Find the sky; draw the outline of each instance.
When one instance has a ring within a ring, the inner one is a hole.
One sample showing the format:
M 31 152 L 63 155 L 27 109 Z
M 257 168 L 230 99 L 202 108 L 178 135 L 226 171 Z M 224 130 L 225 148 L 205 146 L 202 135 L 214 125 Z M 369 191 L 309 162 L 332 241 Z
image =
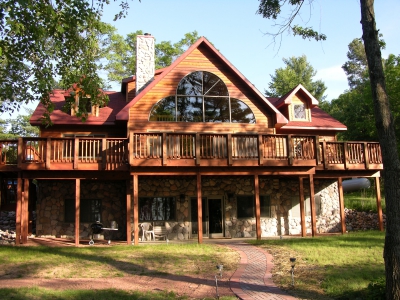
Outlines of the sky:
M 158 42 L 163 41 L 177 42 L 183 38 L 184 34 L 196 30 L 200 36 L 206 37 L 257 89 L 263 93 L 276 69 L 285 67 L 282 58 L 298 57 L 306 54 L 308 61 L 317 72 L 315 80 L 321 79 L 327 87 L 327 101 L 336 98 L 348 88 L 346 76 L 341 67 L 347 60 L 348 44 L 355 38 L 361 38 L 362 32 L 360 21 L 361 17 L 359 0 L 314 0 L 311 7 L 306 0 L 300 17 L 297 23 L 306 27 L 311 27 L 327 35 L 327 40 L 322 42 L 304 40 L 300 37 L 294 37 L 285 33 L 280 41 L 274 44 L 272 38 L 267 33 L 275 32 L 277 28 L 271 20 L 263 19 L 261 15 L 256 14 L 259 0 L 140 0 L 128 0 L 130 8 L 126 18 L 113 22 L 113 18 L 119 7 L 114 3 L 108 7 L 102 18 L 105 22 L 113 24 L 122 36 L 140 30 L 152 34 Z M 376 22 L 379 30 L 387 44 L 386 50 L 382 51 L 383 58 L 387 58 L 388 54 L 400 55 L 400 19 L 398 15 L 400 8 L 400 0 L 376 0 L 375 4 Z M 119 85 L 113 85 L 113 89 L 119 90 Z M 284 11 L 281 17 L 286 17 L 288 13 Z M 276 20 L 280 23 L 284 20 Z
M 347 60 L 348 44 L 355 38 L 361 38 L 362 34 L 360 8 L 359 0 L 314 0 L 311 7 L 306 0 L 300 16 L 295 23 L 305 27 L 311 27 L 327 35 L 327 40 L 320 42 L 306 40 L 285 33 L 274 43 L 272 37 L 267 33 L 275 33 L 278 27 L 273 25 L 283 22 L 288 13 L 284 11 L 276 22 L 264 18 L 256 13 L 259 0 L 140 0 L 128 0 L 129 8 L 127 17 L 113 22 L 114 16 L 120 9 L 117 2 L 106 5 L 102 20 L 115 26 L 119 34 L 125 36 L 138 30 L 150 33 L 156 38 L 156 42 L 167 41 L 175 43 L 184 37 L 185 33 L 197 31 L 199 36 L 205 36 L 263 95 L 276 69 L 286 67 L 281 59 L 306 55 L 308 61 L 317 72 L 315 80 L 321 79 L 327 87 L 325 94 L 328 101 L 336 98 L 348 88 L 347 79 L 341 67 Z M 400 0 L 376 0 L 375 5 L 376 21 L 378 29 L 386 43 L 386 49 L 381 52 L 385 59 L 390 54 L 400 55 L 400 19 L 398 15 L 400 8 Z M 113 84 L 113 90 L 120 91 L 120 85 Z M 32 104 L 28 107 L 35 108 L 37 104 Z M 26 114 L 22 108 L 18 113 Z M 0 117 L 9 118 L 8 114 Z

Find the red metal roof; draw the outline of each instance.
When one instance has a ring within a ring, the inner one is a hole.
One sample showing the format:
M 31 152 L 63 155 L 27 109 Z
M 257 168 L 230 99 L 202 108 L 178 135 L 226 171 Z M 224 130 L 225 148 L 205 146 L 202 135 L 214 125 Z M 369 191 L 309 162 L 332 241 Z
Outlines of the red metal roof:
M 205 45 L 236 75 L 253 91 L 255 96 L 262 100 L 271 110 L 275 112 L 277 122 L 276 127 L 284 129 L 305 129 L 328 130 L 346 130 L 347 127 L 317 107 L 318 101 L 300 84 L 294 88 L 281 98 L 267 98 L 255 88 L 253 84 L 245 77 L 205 38 L 201 37 L 197 42 L 192 45 L 189 49 L 168 67 L 160 69 L 155 72 L 155 79 L 147 86 L 132 100 L 126 104 L 125 94 L 121 92 L 106 92 L 109 96 L 110 101 L 106 107 L 101 108 L 98 117 L 93 116 L 89 116 L 84 124 L 81 119 L 75 116 L 72 116 L 62 111 L 62 107 L 65 103 L 64 95 L 70 95 L 66 91 L 60 90 L 55 90 L 51 97 L 51 101 L 55 104 L 55 108 L 51 115 L 51 121 L 55 124 L 72 125 L 80 125 L 85 124 L 90 125 L 113 125 L 117 121 L 127 121 L 129 117 L 129 109 L 134 105 L 149 91 L 172 70 L 193 51 L 201 45 Z M 311 106 L 311 122 L 303 121 L 290 121 L 277 109 L 283 106 L 291 104 L 291 98 L 299 92 Z M 39 104 L 31 118 L 31 125 L 41 125 L 41 119 L 45 111 L 44 105 Z M 123 91 L 127 83 L 135 80 L 135 75 L 122 80 L 121 90 Z
M 55 106 L 54 110 L 51 114 L 50 117 L 53 124 L 72 125 L 111 125 L 115 124 L 116 116 L 126 104 L 125 95 L 119 92 L 105 92 L 109 97 L 109 102 L 106 107 L 100 108 L 98 117 L 94 116 L 88 116 L 87 120 L 84 122 L 78 117 L 71 115 L 61 110 L 64 104 L 65 106 L 65 100 L 64 95 L 70 95 L 63 90 L 54 90 L 52 95 L 49 97 Z M 30 120 L 31 124 L 35 126 L 41 125 L 42 117 L 45 112 L 45 107 L 40 103 L 34 112 Z

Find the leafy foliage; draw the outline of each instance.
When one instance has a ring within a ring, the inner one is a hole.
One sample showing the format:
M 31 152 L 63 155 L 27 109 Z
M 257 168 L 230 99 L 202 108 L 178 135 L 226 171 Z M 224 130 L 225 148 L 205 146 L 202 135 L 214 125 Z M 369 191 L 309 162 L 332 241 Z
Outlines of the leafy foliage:
M 68 88 L 73 84 L 78 82 L 85 76 L 85 85 L 80 87 L 88 94 L 92 95 L 91 101 L 95 103 L 104 101 L 104 97 L 99 90 L 103 83 L 97 72 L 96 60 L 99 59 L 100 51 L 97 37 L 104 29 L 100 19 L 105 4 L 109 4 L 109 0 L 95 0 L 90 2 L 82 0 L 62 0 L 46 1 L 34 0 L 30 1 L 20 0 L 2 0 L 0 6 L 0 112 L 19 110 L 21 105 L 33 101 L 39 100 L 47 109 L 43 119 L 43 123 L 50 124 L 49 116 L 53 109 L 53 105 L 50 100 L 50 93 L 57 81 L 61 83 L 63 88 Z M 127 0 L 113 0 L 120 2 L 121 11 L 115 18 L 119 18 L 124 16 L 128 7 Z
M 26 109 L 27 115 L 19 115 L 15 118 L 5 119 L 7 120 L 0 119 L 0 139 L 15 139 L 21 137 L 35 137 L 39 136 L 39 131 L 38 127 L 33 127 L 35 126 L 30 125 L 30 120 L 33 110 L 31 109 Z
M 348 83 L 351 88 L 355 88 L 368 80 L 368 75 L 367 58 L 365 52 L 364 46 L 362 40 L 359 38 L 353 40 L 348 46 L 349 50 L 347 53 L 348 60 L 342 67 L 346 74 L 348 79 Z
M 373 98 L 370 86 L 370 81 L 368 75 L 368 67 L 363 43 L 361 39 L 354 39 L 349 45 L 349 50 L 346 56 L 350 59 L 342 66 L 347 76 L 350 89 L 342 94 L 337 99 L 333 99 L 326 109 L 331 115 L 346 125 L 349 129 L 345 132 L 339 134 L 341 140 L 353 140 L 374 141 L 378 140 L 378 135 L 375 120 L 373 102 Z M 383 64 L 386 82 L 386 88 L 395 122 L 395 132 L 397 139 L 400 139 L 400 86 L 398 79 L 400 76 L 400 57 L 390 54 L 387 59 L 383 59 Z
M 325 99 L 324 93 L 327 89 L 324 83 L 320 80 L 313 80 L 317 73 L 311 65 L 307 62 L 307 57 L 304 55 L 300 57 L 290 57 L 289 59 L 283 58 L 283 61 L 287 67 L 275 70 L 275 74 L 271 76 L 271 81 L 268 85 L 270 89 L 265 91 L 265 94 L 270 97 L 281 97 L 299 84 L 302 84 L 316 99 L 321 100 Z
M 260 0 L 260 4 L 256 13 L 262 15 L 264 18 L 276 20 L 282 12 L 282 8 L 285 4 L 289 4 L 290 10 L 288 17 L 285 20 L 285 22 L 277 24 L 279 29 L 276 33 L 267 33 L 273 36 L 275 41 L 275 38 L 282 35 L 286 31 L 292 32 L 294 36 L 298 35 L 305 39 L 313 39 L 317 41 L 326 40 L 326 35 L 318 32 L 309 27 L 303 27 L 292 23 L 298 15 L 305 1 L 303 0 Z M 308 0 L 310 6 L 314 0 Z

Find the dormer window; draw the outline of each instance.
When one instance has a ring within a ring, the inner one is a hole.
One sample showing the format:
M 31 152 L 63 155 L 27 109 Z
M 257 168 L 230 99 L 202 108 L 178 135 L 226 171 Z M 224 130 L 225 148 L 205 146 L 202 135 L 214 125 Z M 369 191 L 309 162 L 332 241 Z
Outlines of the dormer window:
M 306 109 L 304 104 L 295 104 L 293 110 L 294 108 L 294 118 L 297 119 L 306 119 Z
M 99 106 L 95 105 L 93 106 L 91 102 L 90 95 L 86 95 L 85 97 L 79 96 L 78 92 L 74 95 L 70 95 L 73 97 L 72 99 L 75 103 L 76 104 L 71 106 L 71 116 L 75 116 L 79 108 L 80 111 L 86 111 L 86 115 L 98 116 L 99 114 Z
M 307 104 L 297 99 L 298 100 L 293 102 L 295 103 L 290 104 L 289 108 L 290 120 L 295 121 L 311 121 L 310 110 Z

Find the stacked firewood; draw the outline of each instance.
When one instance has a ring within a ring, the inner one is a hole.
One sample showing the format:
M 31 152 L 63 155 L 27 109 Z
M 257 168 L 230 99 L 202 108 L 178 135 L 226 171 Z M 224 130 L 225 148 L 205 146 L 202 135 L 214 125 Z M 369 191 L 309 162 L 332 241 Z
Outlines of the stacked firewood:
M 347 231 L 373 230 L 379 229 L 379 225 L 378 214 L 373 212 L 361 212 L 354 210 L 345 208 L 345 213 L 346 227 Z M 383 214 L 383 224 L 386 228 L 386 216 L 387 215 Z

